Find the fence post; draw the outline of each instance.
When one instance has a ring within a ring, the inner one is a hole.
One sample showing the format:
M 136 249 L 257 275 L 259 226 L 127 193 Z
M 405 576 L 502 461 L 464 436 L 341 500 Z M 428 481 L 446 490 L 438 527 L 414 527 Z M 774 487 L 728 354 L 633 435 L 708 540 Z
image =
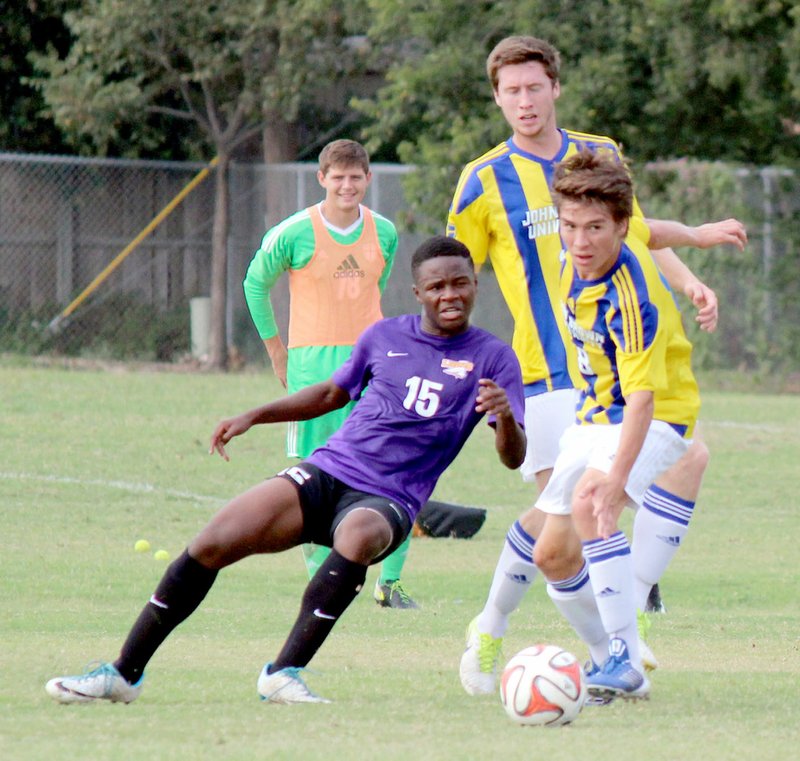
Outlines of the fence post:
M 211 297 L 195 297 L 190 300 L 190 336 L 192 357 L 196 359 L 203 359 L 207 358 L 209 351 L 211 320 Z

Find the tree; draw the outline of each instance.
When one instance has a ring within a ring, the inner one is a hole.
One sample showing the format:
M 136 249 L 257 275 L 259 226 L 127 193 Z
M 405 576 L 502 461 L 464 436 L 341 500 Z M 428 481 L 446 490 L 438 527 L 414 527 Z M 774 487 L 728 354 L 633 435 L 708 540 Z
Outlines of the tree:
M 308 87 L 320 88 L 355 65 L 353 57 L 342 54 L 345 25 L 350 19 L 334 0 L 227 0 L 214 4 L 199 0 L 140 0 L 130 4 L 119 0 L 85 0 L 80 10 L 67 14 L 65 20 L 74 42 L 63 59 L 56 50 L 33 59 L 40 74 L 35 80 L 55 119 L 75 145 L 89 138 L 93 149 L 105 154 L 157 148 L 176 121 L 190 127 L 181 134 L 195 143 L 190 153 L 208 156 L 209 147 L 217 158 L 215 207 L 212 238 L 212 266 L 210 366 L 225 367 L 227 357 L 225 333 L 228 214 L 228 165 L 236 150 L 262 133 L 271 120 L 293 121 Z
M 24 78 L 33 72 L 26 58 L 31 50 L 44 52 L 49 46 L 63 53 L 69 48 L 69 34 L 62 20 L 63 13 L 79 4 L 80 0 L 40 0 L 36 2 L 1 2 L 0 7 L 0 147 L 8 151 L 57 153 L 65 150 L 65 143 L 56 125 L 40 113 L 44 105 L 40 94 L 24 82 Z
M 414 215 L 409 223 L 440 231 L 460 166 L 509 136 L 493 101 L 484 69 L 486 56 L 498 39 L 511 34 L 531 34 L 552 41 L 562 54 L 562 93 L 558 108 L 560 124 L 616 137 L 636 162 L 680 156 L 762 163 L 800 161 L 800 65 L 798 61 L 800 10 L 792 0 L 716 0 L 588 0 L 554 3 L 543 0 L 499 0 L 477 3 L 466 0 L 368 0 L 373 12 L 370 36 L 376 48 L 390 51 L 385 84 L 374 97 L 357 101 L 355 106 L 372 119 L 366 130 L 370 150 L 396 143 L 400 160 L 419 166 L 406 185 Z

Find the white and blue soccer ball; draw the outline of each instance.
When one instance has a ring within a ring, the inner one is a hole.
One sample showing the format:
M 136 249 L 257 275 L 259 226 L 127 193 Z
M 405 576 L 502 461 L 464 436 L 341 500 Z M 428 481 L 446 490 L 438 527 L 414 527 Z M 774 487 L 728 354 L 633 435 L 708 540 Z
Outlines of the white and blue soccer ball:
M 509 717 L 517 723 L 524 725 L 557 726 L 574 721 L 582 710 L 587 696 L 587 688 L 583 668 L 574 655 L 556 645 L 537 644 L 523 649 L 510 659 L 502 672 L 500 684 L 500 694 L 503 705 Z

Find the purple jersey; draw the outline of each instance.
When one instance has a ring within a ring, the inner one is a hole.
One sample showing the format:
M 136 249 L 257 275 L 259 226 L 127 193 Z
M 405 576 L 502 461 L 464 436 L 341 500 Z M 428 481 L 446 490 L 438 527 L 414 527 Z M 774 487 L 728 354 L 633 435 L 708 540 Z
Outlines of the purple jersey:
M 412 520 L 431 495 L 439 477 L 455 458 L 483 414 L 475 411 L 479 378 L 491 379 L 506 391 L 514 418 L 522 425 L 524 418 L 524 399 L 520 368 L 513 350 L 497 337 L 475 326 L 453 337 L 439 337 L 423 332 L 419 315 L 407 315 L 382 320 L 369 328 L 360 337 L 349 360 L 333 374 L 332 380 L 354 399 L 364 394 L 341 428 L 307 459 L 349 486 L 395 500 L 404 506 Z

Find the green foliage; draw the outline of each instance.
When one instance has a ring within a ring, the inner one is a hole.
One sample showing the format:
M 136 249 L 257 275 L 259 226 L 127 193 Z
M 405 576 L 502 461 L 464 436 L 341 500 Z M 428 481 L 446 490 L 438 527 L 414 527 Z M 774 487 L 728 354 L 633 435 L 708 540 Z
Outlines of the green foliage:
M 466 160 L 477 157 L 508 135 L 498 118 L 483 68 L 491 47 L 508 34 L 532 34 L 552 41 L 562 53 L 562 94 L 559 103 L 559 122 L 564 126 L 615 137 L 637 162 L 675 157 L 752 162 L 757 164 L 796 163 L 800 158 L 797 121 L 800 87 L 797 58 L 800 13 L 790 0 L 707 3 L 703 0 L 678 3 L 671 0 L 597 0 L 556 4 L 539 0 L 501 0 L 476 4 L 450 0 L 410 3 L 399 0 L 372 0 L 373 22 L 369 37 L 391 57 L 385 84 L 373 98 L 356 101 L 355 106 L 373 120 L 365 130 L 371 148 L 394 143 L 402 160 L 418 165 L 420 174 L 407 182 L 414 216 L 442 220 L 452 193 L 452 179 Z
M 681 251 L 681 257 L 701 279 L 715 289 L 720 302 L 721 321 L 717 333 L 709 335 L 698 330 L 694 322 L 687 321 L 687 332 L 695 346 L 694 361 L 697 368 L 761 369 L 779 373 L 796 372 L 800 367 L 800 348 L 796 292 L 800 274 L 800 256 L 796 235 L 798 215 L 797 194 L 798 178 L 768 169 L 750 170 L 719 163 L 688 161 L 652 164 L 637 171 L 637 193 L 647 216 L 658 218 L 677 218 L 691 225 L 732 216 L 744 222 L 749 232 L 749 243 L 743 253 L 731 248 Z M 687 304 L 683 312 L 690 316 L 693 308 Z
M 291 123 L 310 87 L 322 89 L 356 70 L 361 62 L 357 55 L 345 56 L 344 38 L 352 18 L 332 0 L 277 0 L 232 0 L 211 4 L 197 0 L 142 0 L 136 3 L 121 3 L 114 0 L 86 0 L 80 10 L 66 15 L 65 20 L 74 41 L 65 57 L 54 50 L 31 57 L 40 75 L 31 80 L 42 93 L 58 123 L 75 145 L 84 146 L 86 137 L 100 154 L 138 154 L 170 144 L 167 124 L 178 122 L 182 140 L 197 149 L 206 144 L 200 157 L 207 158 L 208 149 L 229 151 L 260 133 L 262 127 L 274 114 Z
M 42 113 L 44 105 L 41 95 L 23 80 L 33 72 L 27 57 L 31 51 L 45 52 L 48 47 L 64 54 L 69 45 L 69 35 L 62 18 L 64 12 L 77 7 L 81 0 L 40 0 L 36 2 L 3 2 L 0 22 L 0 151 L 59 153 L 65 151 L 65 143 L 57 126 Z

